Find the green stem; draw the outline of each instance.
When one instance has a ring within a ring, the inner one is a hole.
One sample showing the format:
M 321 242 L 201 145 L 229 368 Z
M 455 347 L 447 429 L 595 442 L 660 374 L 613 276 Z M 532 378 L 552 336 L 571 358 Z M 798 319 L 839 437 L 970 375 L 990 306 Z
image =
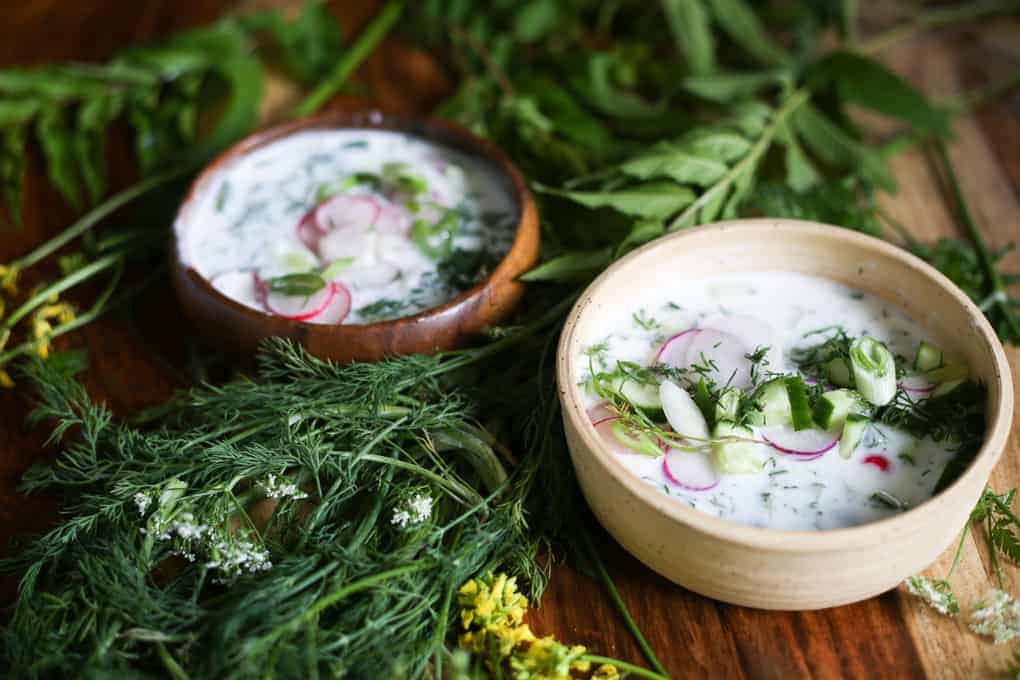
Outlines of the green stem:
M 580 659 L 596 664 L 610 664 L 627 673 L 643 678 L 647 678 L 650 680 L 669 680 L 669 675 L 664 672 L 658 673 L 629 663 L 614 659 L 597 655 L 585 654 Z
M 189 680 L 189 676 L 173 657 L 162 642 L 156 642 L 155 645 L 158 655 L 164 667 L 170 676 L 176 680 Z
M 355 42 L 346 49 L 332 71 L 321 84 L 296 107 L 294 114 L 299 117 L 309 115 L 318 109 L 340 89 L 350 75 L 364 60 L 385 36 L 397 21 L 404 9 L 404 0 L 390 0 L 365 28 Z
M 973 220 L 947 152 L 944 140 L 936 140 L 936 152 L 944 168 L 948 184 L 961 222 L 967 235 L 975 247 L 990 287 L 989 294 L 994 301 L 993 306 L 998 308 L 1013 338 L 1020 338 L 1020 323 L 1008 303 L 1009 297 L 1004 283 L 983 237 Z
M 81 217 L 63 231 L 25 255 L 12 261 L 9 266 L 16 269 L 22 270 L 37 263 L 87 231 L 114 212 L 155 188 L 175 180 L 192 170 L 191 165 L 162 173 L 141 181 L 110 197 Z
M 584 531 L 584 540 L 589 557 L 593 562 L 600 580 L 608 593 L 618 612 L 623 619 L 626 627 L 636 641 L 639 647 L 651 666 L 658 672 L 668 677 L 668 673 L 657 658 L 651 647 L 634 621 L 628 609 L 610 576 L 600 555 L 596 549 L 589 533 Z
M 759 138 L 745 156 L 737 163 L 710 188 L 699 197 L 668 225 L 667 231 L 675 231 L 693 223 L 699 209 L 717 197 L 720 192 L 725 193 L 744 172 L 751 172 L 770 146 L 780 127 L 791 114 L 808 99 L 810 92 L 803 88 L 792 93 L 776 113 Z
M 1004 577 L 1001 564 L 998 555 L 998 550 L 993 539 L 993 530 L 992 513 L 988 512 L 986 517 L 987 523 L 987 528 L 989 544 L 989 549 L 993 566 L 997 577 L 998 585 L 1000 590 L 1004 590 Z
M 986 16 L 1018 10 L 1020 5 L 1016 0 L 987 0 L 983 2 L 969 2 L 954 6 L 931 9 L 920 12 L 910 20 L 885 31 L 862 43 L 857 47 L 858 51 L 868 54 L 879 52 L 887 47 L 910 37 L 914 34 L 927 30 L 948 26 L 978 19 Z
M 962 557 L 964 544 L 968 535 L 968 531 L 970 524 L 969 519 L 963 529 L 961 535 L 951 566 L 944 580 L 948 582 L 950 581 Z

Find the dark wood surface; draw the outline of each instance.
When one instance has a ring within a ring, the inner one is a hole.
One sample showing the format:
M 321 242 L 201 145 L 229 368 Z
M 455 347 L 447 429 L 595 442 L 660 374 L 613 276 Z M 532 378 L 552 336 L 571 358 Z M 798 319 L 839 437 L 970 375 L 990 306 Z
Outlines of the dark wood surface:
M 822 678 L 845 677 L 986 677 L 1003 668 L 1011 649 L 991 648 L 953 623 L 939 620 L 897 591 L 858 604 L 819 612 L 775 613 L 730 606 L 699 597 L 655 575 L 603 536 L 610 570 L 637 622 L 674 677 Z M 126 45 L 202 23 L 239 4 L 225 0 L 93 0 L 88 1 L 25 0 L 5 9 L 0 45 L 0 65 L 31 64 L 60 59 L 100 59 Z M 186 327 L 167 285 L 150 298 L 135 320 L 109 317 L 58 343 L 88 347 L 91 363 L 86 380 L 91 393 L 122 413 L 164 401 L 179 383 L 160 356 L 180 356 L 188 340 Z M 987 229 L 993 246 L 1020 237 L 1017 189 L 1020 185 L 1020 95 L 1012 94 L 959 125 L 953 156 L 962 162 L 963 182 L 980 224 Z M 884 55 L 895 67 L 934 94 L 946 95 L 1020 69 L 1020 24 L 1002 18 L 982 28 L 913 41 Z M 593 652 L 641 663 L 640 653 L 597 583 L 562 564 L 555 565 L 547 596 L 530 618 L 535 631 L 589 646 Z M 25 396 L 16 389 L 0 392 L 0 538 L 43 527 L 54 520 L 53 500 L 21 497 L 15 490 L 21 472 L 33 461 L 50 454 L 41 444 L 45 433 L 24 431 Z M 423 54 L 391 42 L 361 69 L 359 76 L 388 108 L 407 112 L 426 111 L 450 82 Z M 901 187 L 899 196 L 885 201 L 886 208 L 926 238 L 953 233 L 953 227 L 922 156 L 909 153 L 894 163 Z M 0 232 L 0 262 L 6 261 L 66 224 L 71 215 L 52 191 L 32 176 L 28 178 L 25 230 Z M 961 574 L 967 592 L 981 593 L 988 561 L 971 542 Z M 992 480 L 997 489 L 1017 485 L 1020 473 L 1014 442 Z M 334 2 L 348 32 L 371 15 L 371 3 Z M 12 580 L 2 581 L 5 596 L 11 594 Z M 264 6 L 267 2 L 241 2 L 241 7 Z M 1018 352 L 1009 352 L 1016 376 Z M 120 171 L 122 182 L 131 170 Z

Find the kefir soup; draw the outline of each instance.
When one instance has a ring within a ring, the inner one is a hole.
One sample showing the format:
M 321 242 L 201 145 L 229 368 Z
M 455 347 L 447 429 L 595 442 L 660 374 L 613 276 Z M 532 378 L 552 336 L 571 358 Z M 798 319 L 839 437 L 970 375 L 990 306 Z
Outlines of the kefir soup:
M 488 161 L 424 139 L 397 132 L 371 129 L 322 129 L 295 133 L 275 140 L 231 161 L 201 185 L 190 209 L 177 220 L 178 256 L 228 298 L 265 313 L 316 324 L 365 324 L 411 315 L 446 303 L 484 278 L 509 250 L 519 214 L 508 181 Z
M 883 300 L 826 279 L 790 272 L 746 272 L 664 282 L 632 305 L 612 309 L 583 340 L 576 360 L 581 391 L 593 429 L 628 471 L 647 483 L 647 494 L 664 494 L 699 511 L 744 524 L 782 530 L 818 530 L 854 526 L 887 517 L 922 503 L 953 478 L 979 448 L 984 426 L 982 387 L 968 379 L 968 367 L 940 350 L 941 343 L 900 311 Z

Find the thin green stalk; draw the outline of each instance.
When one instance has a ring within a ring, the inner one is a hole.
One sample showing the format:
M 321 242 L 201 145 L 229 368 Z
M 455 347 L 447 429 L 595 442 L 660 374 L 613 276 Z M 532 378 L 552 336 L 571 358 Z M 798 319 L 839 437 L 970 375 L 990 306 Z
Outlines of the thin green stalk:
M 189 680 L 189 676 L 173 657 L 162 642 L 156 642 L 155 646 L 159 657 L 168 674 L 175 680 Z
M 405 5 L 404 0 L 390 0 L 365 28 L 355 42 L 346 49 L 328 77 L 295 108 L 294 114 L 299 117 L 309 115 L 318 109 L 341 88 L 351 74 L 374 49 L 394 25 L 402 13 Z
M 63 231 L 25 255 L 10 262 L 9 267 L 22 270 L 39 262 L 79 236 L 122 207 L 152 190 L 179 178 L 194 168 L 190 166 L 186 166 L 155 175 L 139 182 L 110 197 L 78 219 Z
M 982 2 L 970 2 L 948 7 L 941 7 L 922 11 L 910 20 L 885 31 L 858 45 L 858 51 L 868 54 L 873 54 L 923 31 L 971 21 L 992 15 L 1020 10 L 1020 4 L 1015 0 L 986 0 Z
M 658 659 L 651 647 L 634 621 L 628 609 L 610 576 L 600 555 L 596 549 L 589 533 L 585 530 L 584 539 L 589 556 L 595 566 L 599 578 L 614 604 L 618 612 L 623 619 L 626 627 L 634 638 L 649 663 L 656 671 L 664 676 L 668 677 L 668 673 Z
M 443 488 L 456 500 L 467 506 L 474 506 L 480 503 L 484 503 L 483 497 L 472 489 L 464 487 L 420 466 L 393 458 L 374 454 L 363 454 L 356 457 L 360 460 L 364 460 L 392 466 L 411 472 L 431 481 Z
M 996 574 L 999 589 L 1003 590 L 1005 586 L 1004 576 L 998 554 L 998 550 L 992 538 L 993 534 L 992 512 L 988 512 L 986 517 L 987 523 L 987 528 L 989 544 L 989 550 L 994 570 Z
M 717 197 L 718 193 L 728 191 L 730 186 L 745 172 L 752 172 L 754 167 L 769 148 L 780 127 L 791 114 L 809 98 L 810 92 L 803 88 L 792 93 L 773 117 L 768 126 L 745 156 L 731 168 L 710 188 L 668 224 L 667 231 L 679 230 L 692 221 L 699 209 Z
M 1014 338 L 1020 338 L 1020 322 L 1008 303 L 1009 297 L 1004 283 L 993 258 L 983 237 L 973 220 L 947 152 L 944 140 L 936 140 L 936 153 L 945 171 L 947 182 L 957 209 L 959 219 L 976 250 L 990 286 L 989 297 L 995 302 L 991 305 L 999 310 L 1007 327 Z
M 596 664 L 610 664 L 627 673 L 635 676 L 652 680 L 669 680 L 669 674 L 654 672 L 638 666 L 612 658 L 597 655 L 585 654 L 580 659 Z
M 969 518 L 962 531 L 960 540 L 959 540 L 952 564 L 944 580 L 948 582 L 950 581 L 962 557 L 963 549 L 968 533 L 970 526 Z

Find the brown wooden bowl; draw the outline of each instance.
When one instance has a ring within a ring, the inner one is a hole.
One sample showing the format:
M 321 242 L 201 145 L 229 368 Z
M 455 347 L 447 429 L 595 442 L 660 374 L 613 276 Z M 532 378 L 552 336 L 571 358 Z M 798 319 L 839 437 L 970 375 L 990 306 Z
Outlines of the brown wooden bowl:
M 460 127 L 442 120 L 404 118 L 375 111 L 355 112 L 331 112 L 266 129 L 245 138 L 215 158 L 196 178 L 180 207 L 175 222 L 171 265 L 173 285 L 185 312 L 202 336 L 233 352 L 253 353 L 261 341 L 270 337 L 285 337 L 301 343 L 314 356 L 344 362 L 379 360 L 387 356 L 420 353 L 429 354 L 462 346 L 478 336 L 484 327 L 496 324 L 507 316 L 523 294 L 525 285 L 516 279 L 536 263 L 540 241 L 538 217 L 532 197 L 520 172 L 499 148 Z M 188 212 L 195 206 L 197 193 L 225 166 L 233 160 L 282 137 L 306 130 L 343 128 L 391 130 L 421 137 L 488 161 L 504 176 L 519 210 L 515 237 L 508 253 L 486 279 L 444 304 L 410 316 L 369 324 L 314 324 L 282 318 L 258 311 L 233 300 L 216 290 L 205 277 L 183 262 L 180 253 L 180 230 L 187 222 Z

